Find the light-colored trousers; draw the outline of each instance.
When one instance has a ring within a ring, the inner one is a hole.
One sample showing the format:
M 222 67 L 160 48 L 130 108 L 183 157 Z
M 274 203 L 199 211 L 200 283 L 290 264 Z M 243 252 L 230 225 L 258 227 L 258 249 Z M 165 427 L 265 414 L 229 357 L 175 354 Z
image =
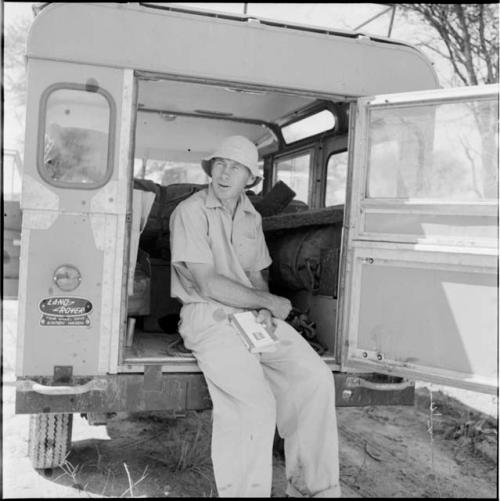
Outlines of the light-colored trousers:
M 284 438 L 287 485 L 287 495 L 294 497 L 340 497 L 337 426 L 335 408 L 335 392 L 333 375 L 326 365 L 300 334 L 284 321 L 277 320 L 276 334 L 280 341 L 275 352 L 255 354 L 249 352 L 228 320 L 227 314 L 241 310 L 212 303 L 185 304 L 181 311 L 180 331 L 186 347 L 192 350 L 205 377 L 213 404 L 212 459 L 219 497 L 270 497 L 272 480 L 272 448 L 276 424 L 280 435 Z

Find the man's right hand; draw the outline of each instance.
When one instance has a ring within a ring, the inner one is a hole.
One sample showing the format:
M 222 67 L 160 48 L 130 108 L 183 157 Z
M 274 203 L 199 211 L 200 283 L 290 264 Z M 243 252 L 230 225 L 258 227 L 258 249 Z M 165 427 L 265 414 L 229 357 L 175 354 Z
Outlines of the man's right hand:
M 271 311 L 273 316 L 279 319 L 285 320 L 288 316 L 292 308 L 291 302 L 286 298 L 272 294 L 271 304 L 266 307 Z

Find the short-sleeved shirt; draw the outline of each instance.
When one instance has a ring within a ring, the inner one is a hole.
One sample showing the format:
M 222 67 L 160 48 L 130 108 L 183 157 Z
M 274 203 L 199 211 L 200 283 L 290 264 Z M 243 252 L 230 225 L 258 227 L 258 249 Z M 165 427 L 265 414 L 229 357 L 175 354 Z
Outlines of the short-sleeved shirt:
M 207 188 L 199 191 L 180 203 L 173 212 L 170 219 L 171 281 L 171 296 L 179 298 L 183 304 L 208 301 L 196 292 L 193 278 L 185 263 L 204 263 L 213 265 L 217 273 L 223 275 L 248 287 L 253 287 L 246 272 L 259 271 L 268 267 L 272 261 L 264 238 L 261 215 L 257 212 L 245 193 L 241 194 L 233 217 L 215 195 L 210 183 Z

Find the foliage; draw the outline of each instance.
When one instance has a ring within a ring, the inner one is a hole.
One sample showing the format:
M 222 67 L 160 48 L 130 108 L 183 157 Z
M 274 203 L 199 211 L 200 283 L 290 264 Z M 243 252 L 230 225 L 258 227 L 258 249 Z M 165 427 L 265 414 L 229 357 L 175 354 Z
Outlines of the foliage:
M 450 62 L 456 75 L 461 83 L 468 86 L 498 82 L 499 69 L 498 34 L 498 4 L 494 3 L 478 4 L 432 4 L 416 3 L 412 4 L 397 4 L 406 13 L 415 12 L 434 29 L 439 38 L 420 44 Z
M 9 98 L 13 100 L 13 104 L 25 106 L 26 101 L 26 93 L 27 89 L 26 84 L 25 59 L 27 36 L 32 20 L 27 17 L 19 17 L 14 22 L 4 25 L 4 79 L 5 93 Z
M 24 149 L 24 136 L 27 93 L 26 61 L 25 59 L 27 38 L 32 19 L 26 16 L 22 16 L 10 21 L 4 20 L 3 82 L 4 96 L 4 120 L 5 124 L 4 139 L 9 148 L 17 149 L 22 158 Z

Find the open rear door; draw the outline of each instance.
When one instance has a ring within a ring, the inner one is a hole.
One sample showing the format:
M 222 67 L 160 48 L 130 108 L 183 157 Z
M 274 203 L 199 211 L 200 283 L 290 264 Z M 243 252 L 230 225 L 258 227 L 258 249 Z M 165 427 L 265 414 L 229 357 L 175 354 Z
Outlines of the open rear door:
M 134 83 L 132 70 L 127 70 L 30 58 L 26 138 L 21 205 L 23 210 L 19 286 L 19 311 L 16 374 L 20 377 L 51 377 L 68 380 L 70 376 L 87 377 L 116 372 L 119 336 L 124 327 L 124 270 L 129 269 L 125 254 L 127 229 L 130 224 L 129 196 L 131 161 L 129 155 L 133 116 Z
M 367 370 L 491 393 L 497 392 L 498 357 L 498 85 L 445 89 L 414 93 L 396 94 L 360 99 L 352 110 L 355 132 L 351 138 L 348 198 L 343 247 L 339 327 L 343 370 Z

